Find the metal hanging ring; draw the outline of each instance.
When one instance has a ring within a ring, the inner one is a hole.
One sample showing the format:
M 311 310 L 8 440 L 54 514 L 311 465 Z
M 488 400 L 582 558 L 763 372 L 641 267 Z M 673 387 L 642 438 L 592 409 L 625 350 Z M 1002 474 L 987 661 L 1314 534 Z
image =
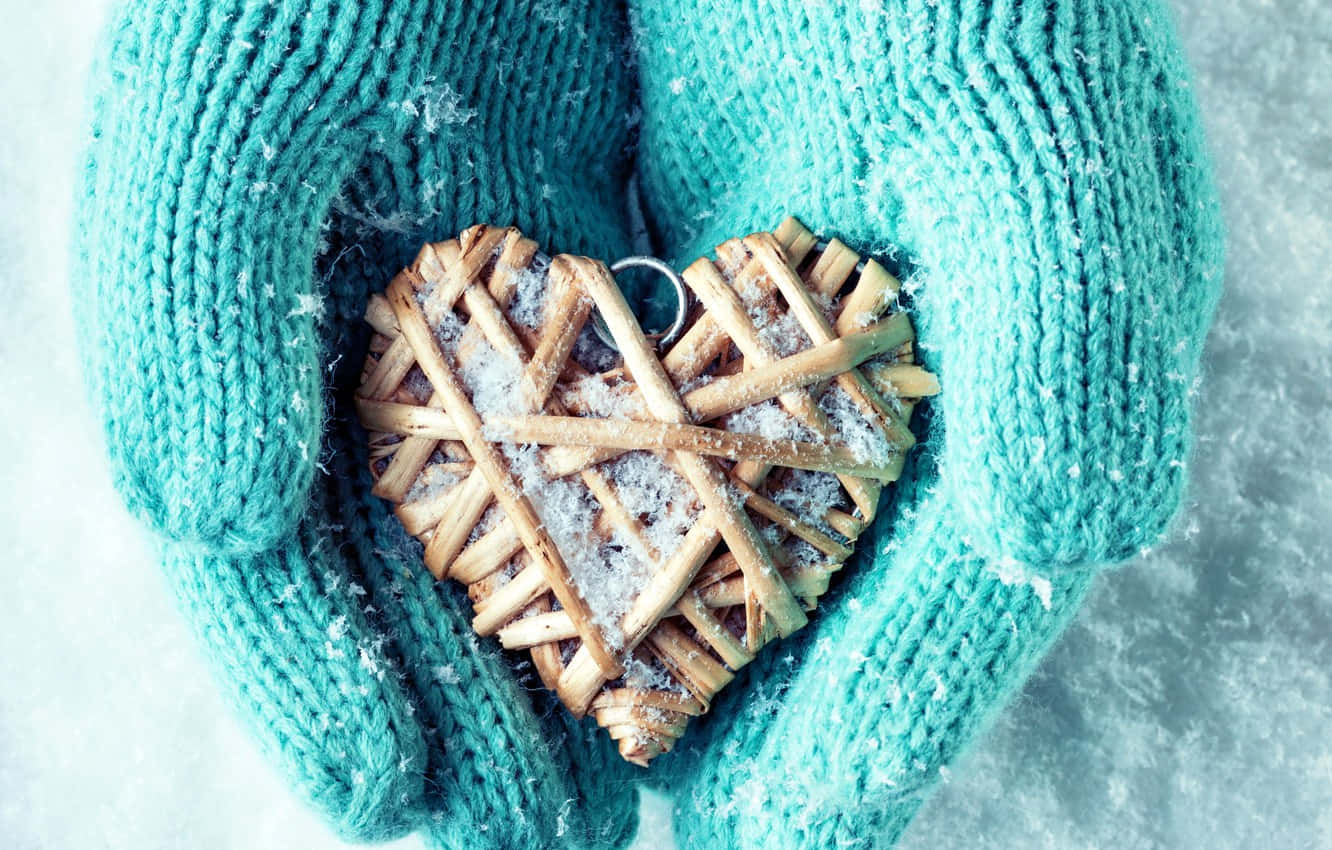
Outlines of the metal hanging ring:
M 672 322 L 664 332 L 646 335 L 650 339 L 656 339 L 656 346 L 660 349 L 673 343 L 683 332 L 687 318 L 688 296 L 684 281 L 678 273 L 665 262 L 655 257 L 642 255 L 621 258 L 610 265 L 609 269 L 613 275 L 633 267 L 649 268 L 665 276 L 671 283 L 674 289 L 677 303 L 675 316 Z M 599 312 L 594 312 L 592 319 L 593 329 L 600 340 L 611 349 L 618 351 L 618 347 Z

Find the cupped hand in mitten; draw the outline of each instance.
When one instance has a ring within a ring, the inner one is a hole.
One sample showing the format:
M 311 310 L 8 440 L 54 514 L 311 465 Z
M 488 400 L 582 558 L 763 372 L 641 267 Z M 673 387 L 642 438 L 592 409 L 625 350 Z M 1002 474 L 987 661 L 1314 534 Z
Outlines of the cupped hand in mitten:
M 1189 399 L 1220 280 L 1218 216 L 1182 62 L 1164 8 L 1157 2 L 990 3 L 977 0 L 901 0 L 855 4 L 666 2 L 631 2 L 637 40 L 643 120 L 638 167 L 647 219 L 665 254 L 686 262 L 733 233 L 766 228 L 789 211 L 813 230 L 866 252 L 890 255 L 907 272 L 920 355 L 942 382 L 915 463 L 835 591 L 806 630 L 752 663 L 662 766 L 659 777 L 676 793 L 677 832 L 684 847 L 859 847 L 891 844 L 946 766 L 1024 678 L 1075 609 L 1095 570 L 1156 543 L 1179 503 L 1189 449 Z
M 226 691 L 297 790 L 346 837 L 378 840 L 421 827 L 452 848 L 620 844 L 636 827 L 635 794 L 609 740 L 529 693 L 494 646 L 473 636 L 465 597 L 411 562 L 407 539 L 371 489 L 350 400 L 365 344 L 364 304 L 426 241 L 479 222 L 515 223 L 547 249 L 615 258 L 628 252 L 624 207 L 632 91 L 624 57 L 623 12 L 608 3 L 502 5 L 414 2 L 132 2 L 116 14 L 98 76 L 84 188 L 79 273 L 74 281 L 88 374 L 103 413 L 117 482 L 133 512 L 160 533 L 166 574 Z

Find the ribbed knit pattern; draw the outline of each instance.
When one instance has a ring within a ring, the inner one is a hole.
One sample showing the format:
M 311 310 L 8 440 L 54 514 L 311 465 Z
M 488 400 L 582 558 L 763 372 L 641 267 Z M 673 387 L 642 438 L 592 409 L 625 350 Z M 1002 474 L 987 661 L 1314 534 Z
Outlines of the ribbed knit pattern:
M 636 791 L 606 736 L 534 700 L 492 644 L 473 637 L 467 600 L 451 586 L 436 587 L 382 502 L 371 495 L 363 443 L 349 398 L 367 338 L 361 317 L 366 297 L 413 257 L 421 242 L 482 221 L 516 224 L 547 248 L 615 257 L 629 252 L 623 202 L 628 175 L 632 81 L 626 61 L 623 13 L 610 6 L 536 10 L 514 4 L 312 2 L 303 4 L 231 1 L 135 3 L 116 13 L 96 78 L 75 290 L 89 379 L 102 409 L 117 483 L 133 510 L 163 535 L 166 573 L 224 686 L 294 787 L 346 837 L 377 840 L 424 828 L 441 847 L 520 848 L 621 845 L 637 828 Z
M 732 234 L 765 227 L 789 210 L 814 230 L 865 250 L 889 253 L 909 272 L 921 355 L 942 382 L 924 457 L 834 597 L 802 635 L 749 666 L 654 777 L 677 795 L 676 826 L 682 848 L 886 847 L 897 838 L 940 773 L 1026 675 L 1077 607 L 1094 565 L 1116 562 L 1159 540 L 1179 504 L 1189 452 L 1189 397 L 1221 280 L 1221 234 L 1194 107 L 1165 8 L 1154 2 L 914 0 L 850 5 L 776 1 L 762 4 L 633 2 L 643 109 L 638 173 L 648 220 L 665 254 L 684 261 Z
M 893 258 L 908 272 L 922 357 L 944 385 L 898 493 L 807 630 L 762 654 L 648 776 L 676 796 L 683 848 L 883 847 L 896 839 L 945 766 L 1014 690 L 1073 613 L 1097 567 L 1158 540 L 1180 500 L 1189 452 L 1189 398 L 1220 278 L 1220 229 L 1186 74 L 1159 2 L 915 0 L 866 4 L 634 2 L 628 12 L 612 3 L 270 2 L 135 2 L 116 14 L 96 73 L 74 290 L 89 382 L 103 415 L 117 483 L 132 510 L 161 534 L 166 574 L 227 692 L 294 787 L 345 836 L 376 840 L 423 828 L 440 847 L 619 847 L 636 829 L 634 778 L 603 739 L 515 675 L 490 642 L 473 638 L 462 594 L 431 581 L 383 503 L 372 496 L 349 396 L 365 342 L 361 308 L 421 243 L 478 222 L 517 225 L 548 249 L 612 258 L 628 253 L 626 184 L 633 169 L 658 253 L 680 262 L 793 213 L 814 231 Z
M 649 216 L 668 254 L 693 258 L 730 234 L 768 226 L 787 209 L 817 233 L 836 235 L 863 250 L 894 249 L 921 269 L 916 301 L 920 347 L 943 381 L 942 481 L 960 529 L 983 555 L 1044 566 L 1115 562 L 1156 541 L 1178 503 L 1188 451 L 1188 397 L 1220 283 L 1219 215 L 1204 163 L 1195 111 L 1165 10 L 1157 2 L 967 2 L 936 0 L 855 5 L 778 2 L 750 6 L 703 2 L 635 4 L 644 115 L 640 169 Z

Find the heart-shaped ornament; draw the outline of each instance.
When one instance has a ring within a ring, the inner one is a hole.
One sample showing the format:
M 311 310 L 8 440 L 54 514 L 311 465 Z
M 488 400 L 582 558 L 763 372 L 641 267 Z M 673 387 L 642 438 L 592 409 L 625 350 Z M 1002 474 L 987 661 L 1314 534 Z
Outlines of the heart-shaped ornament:
M 565 254 L 548 259 L 514 228 L 471 227 L 456 239 L 429 245 L 368 306 L 367 319 L 375 330 L 356 404 L 369 437 L 376 494 L 393 502 L 402 525 L 425 544 L 424 562 L 434 575 L 467 585 L 479 635 L 496 635 L 507 649 L 527 650 L 544 684 L 577 716 L 591 711 L 629 761 L 643 765 L 672 746 L 687 724 L 768 641 L 799 629 L 873 517 L 882 487 L 897 478 L 913 439 L 907 425 L 915 399 L 938 392 L 934 377 L 913 363 L 911 323 L 897 308 L 897 279 L 837 241 L 822 243 L 793 218 L 774 231 L 727 241 L 681 276 L 695 298 L 678 340 L 661 356 L 630 310 L 605 264 Z M 591 320 L 598 312 L 613 348 L 600 343 Z

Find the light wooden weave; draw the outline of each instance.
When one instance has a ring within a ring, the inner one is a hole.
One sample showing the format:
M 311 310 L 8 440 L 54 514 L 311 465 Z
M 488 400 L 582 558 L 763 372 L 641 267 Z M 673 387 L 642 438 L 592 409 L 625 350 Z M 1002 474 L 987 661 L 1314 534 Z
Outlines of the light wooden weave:
M 425 546 L 424 561 L 434 575 L 466 584 L 475 609 L 474 629 L 513 650 L 527 649 L 543 682 L 577 715 L 590 712 L 618 743 L 624 759 L 643 765 L 672 746 L 686 725 L 765 643 L 799 629 L 873 516 L 882 486 L 896 479 L 913 438 L 906 425 L 915 399 L 938 391 L 933 376 L 912 363 L 913 330 L 905 313 L 893 312 L 899 283 L 874 260 L 865 261 L 836 239 L 824 246 L 794 218 L 774 231 L 728 241 L 683 272 L 696 304 L 684 335 L 659 359 L 602 262 L 560 254 L 547 262 L 534 243 L 513 229 L 472 226 L 457 239 L 428 245 L 366 310 L 375 333 L 358 397 L 359 415 L 369 435 L 376 494 L 395 503 L 397 517 Z M 644 542 L 653 570 L 629 600 L 617 628 L 601 626 L 568 564 L 576 553 L 561 551 L 512 467 L 516 444 L 538 444 L 543 476 L 577 482 L 597 500 L 599 530 Z M 640 518 L 626 508 L 610 462 L 629 451 L 652 453 L 687 484 L 690 525 L 670 547 L 651 545 Z M 513 357 L 523 364 L 512 411 L 482 416 L 473 404 L 477 392 L 460 377 L 479 351 Z M 892 451 L 869 455 L 846 444 L 820 397 L 840 391 Z M 619 347 L 622 366 L 595 374 L 571 356 L 595 306 Z M 803 429 L 799 439 L 725 430 L 726 416 L 772 399 Z M 838 499 L 802 516 L 780 504 L 797 468 L 836 475 Z M 541 275 L 546 293 L 541 322 L 528 327 L 508 311 L 523 275 Z M 588 379 L 614 393 L 627 416 L 597 417 L 585 394 Z M 783 356 L 771 322 L 785 318 L 806 343 Z M 462 335 L 444 341 L 437 318 L 452 311 Z

